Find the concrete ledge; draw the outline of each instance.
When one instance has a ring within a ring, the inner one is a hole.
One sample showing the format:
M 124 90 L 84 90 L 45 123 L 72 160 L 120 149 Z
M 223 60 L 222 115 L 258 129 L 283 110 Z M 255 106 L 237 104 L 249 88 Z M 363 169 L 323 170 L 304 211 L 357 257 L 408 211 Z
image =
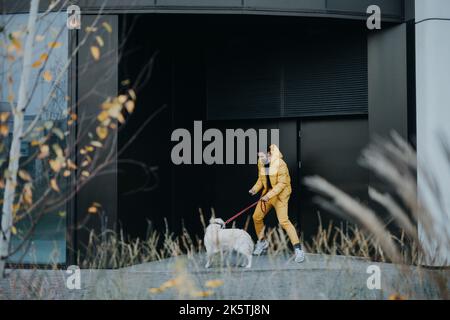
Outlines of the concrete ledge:
M 81 270 L 81 290 L 67 290 L 66 285 L 66 273 L 62 270 L 13 270 L 7 279 L 0 281 L 0 299 L 14 298 L 72 299 L 165 299 L 194 298 L 188 294 L 190 285 L 201 291 L 214 291 L 207 299 L 363 299 L 386 299 L 392 294 L 399 294 L 410 299 L 441 299 L 435 280 L 438 276 L 449 289 L 450 271 L 425 270 L 413 267 L 407 267 L 401 272 L 394 264 L 374 263 L 363 259 L 339 256 L 313 255 L 308 254 L 304 263 L 296 264 L 291 257 L 283 256 L 271 257 L 267 256 L 255 257 L 252 269 L 236 268 L 237 256 L 224 257 L 223 264 L 218 260 L 213 268 L 204 269 L 204 255 L 185 256 L 147 263 L 116 270 Z M 369 290 L 366 285 L 369 275 L 366 268 L 370 265 L 377 265 L 381 271 L 381 290 Z M 182 276 L 184 282 L 178 287 L 169 288 L 159 293 L 150 293 L 148 289 L 160 287 L 164 282 Z M 207 280 L 223 280 L 223 285 L 212 289 L 205 286 Z M 42 288 L 33 290 L 26 287 L 37 287 L 39 283 Z M 38 296 L 35 291 L 43 292 L 42 296 Z

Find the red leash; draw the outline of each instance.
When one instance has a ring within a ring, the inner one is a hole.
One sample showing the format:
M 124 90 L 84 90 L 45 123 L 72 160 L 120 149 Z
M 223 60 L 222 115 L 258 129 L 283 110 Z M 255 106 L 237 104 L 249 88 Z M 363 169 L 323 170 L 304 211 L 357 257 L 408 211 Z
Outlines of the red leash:
M 266 203 L 263 201 L 259 200 L 245 208 L 239 212 L 237 213 L 226 221 L 225 220 L 225 225 L 236 219 L 238 217 L 250 209 L 255 206 L 261 201 L 261 206 L 264 213 L 266 210 Z

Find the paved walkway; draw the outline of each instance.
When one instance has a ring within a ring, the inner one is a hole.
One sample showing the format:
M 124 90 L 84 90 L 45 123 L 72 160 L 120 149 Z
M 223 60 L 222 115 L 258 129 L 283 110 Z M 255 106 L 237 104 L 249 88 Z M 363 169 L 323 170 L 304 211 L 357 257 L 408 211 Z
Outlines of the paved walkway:
M 204 255 L 196 255 L 191 257 L 183 256 L 133 266 L 116 270 L 81 270 L 81 290 L 68 290 L 65 285 L 67 276 L 64 271 L 41 270 L 34 274 L 29 270 L 14 271 L 9 279 L 0 281 L 0 299 L 12 294 L 11 283 L 18 284 L 17 277 L 23 278 L 28 285 L 30 276 L 41 280 L 47 288 L 43 291 L 47 296 L 42 298 L 59 299 L 167 299 L 188 298 L 199 299 L 198 294 L 211 294 L 205 299 L 386 299 L 392 294 L 400 294 L 411 299 L 435 299 L 440 297 L 433 279 L 437 276 L 437 271 L 421 270 L 414 268 L 406 268 L 407 273 L 399 271 L 394 264 L 375 263 L 362 259 L 350 257 L 307 254 L 305 262 L 298 264 L 294 262 L 292 256 L 278 256 L 274 257 L 264 256 L 254 258 L 254 263 L 251 269 L 236 267 L 237 260 L 235 256 L 228 257 L 223 263 L 217 258 L 212 268 L 204 269 L 205 259 Z M 373 265 L 379 267 L 381 290 L 367 288 L 368 267 Z M 440 272 L 446 282 L 450 286 L 450 271 Z M 209 280 L 216 280 L 217 287 L 211 288 L 207 285 Z M 155 289 L 165 285 L 163 290 Z M 14 289 L 16 293 L 22 291 Z

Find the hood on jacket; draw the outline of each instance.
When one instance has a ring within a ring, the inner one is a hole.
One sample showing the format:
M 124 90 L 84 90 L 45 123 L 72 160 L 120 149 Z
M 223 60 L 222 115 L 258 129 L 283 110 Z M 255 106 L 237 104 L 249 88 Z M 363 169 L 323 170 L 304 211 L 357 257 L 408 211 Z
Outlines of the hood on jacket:
M 283 156 L 281 152 L 277 146 L 278 145 L 272 144 L 269 147 L 270 152 L 272 161 L 283 158 Z
M 283 159 L 282 161 L 283 156 L 278 147 L 274 144 L 273 144 L 269 146 L 269 150 L 271 154 L 270 166 L 268 172 L 267 172 L 263 162 L 259 160 L 258 162 L 258 166 L 260 173 L 260 175 L 273 175 L 277 174 L 278 171 L 280 166 L 283 161 Z

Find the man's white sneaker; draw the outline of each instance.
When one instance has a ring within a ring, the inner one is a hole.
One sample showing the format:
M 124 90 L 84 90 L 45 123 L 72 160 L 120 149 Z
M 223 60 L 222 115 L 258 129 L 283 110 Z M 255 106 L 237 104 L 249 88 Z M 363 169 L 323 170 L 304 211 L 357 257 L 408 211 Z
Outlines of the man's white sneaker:
M 255 248 L 253 252 L 253 256 L 254 255 L 258 256 L 262 254 L 268 249 L 269 245 L 268 241 L 266 240 L 258 240 L 258 242 L 256 244 Z
M 303 250 L 296 248 L 295 251 L 295 262 L 300 263 L 304 261 L 305 260 L 305 256 Z

